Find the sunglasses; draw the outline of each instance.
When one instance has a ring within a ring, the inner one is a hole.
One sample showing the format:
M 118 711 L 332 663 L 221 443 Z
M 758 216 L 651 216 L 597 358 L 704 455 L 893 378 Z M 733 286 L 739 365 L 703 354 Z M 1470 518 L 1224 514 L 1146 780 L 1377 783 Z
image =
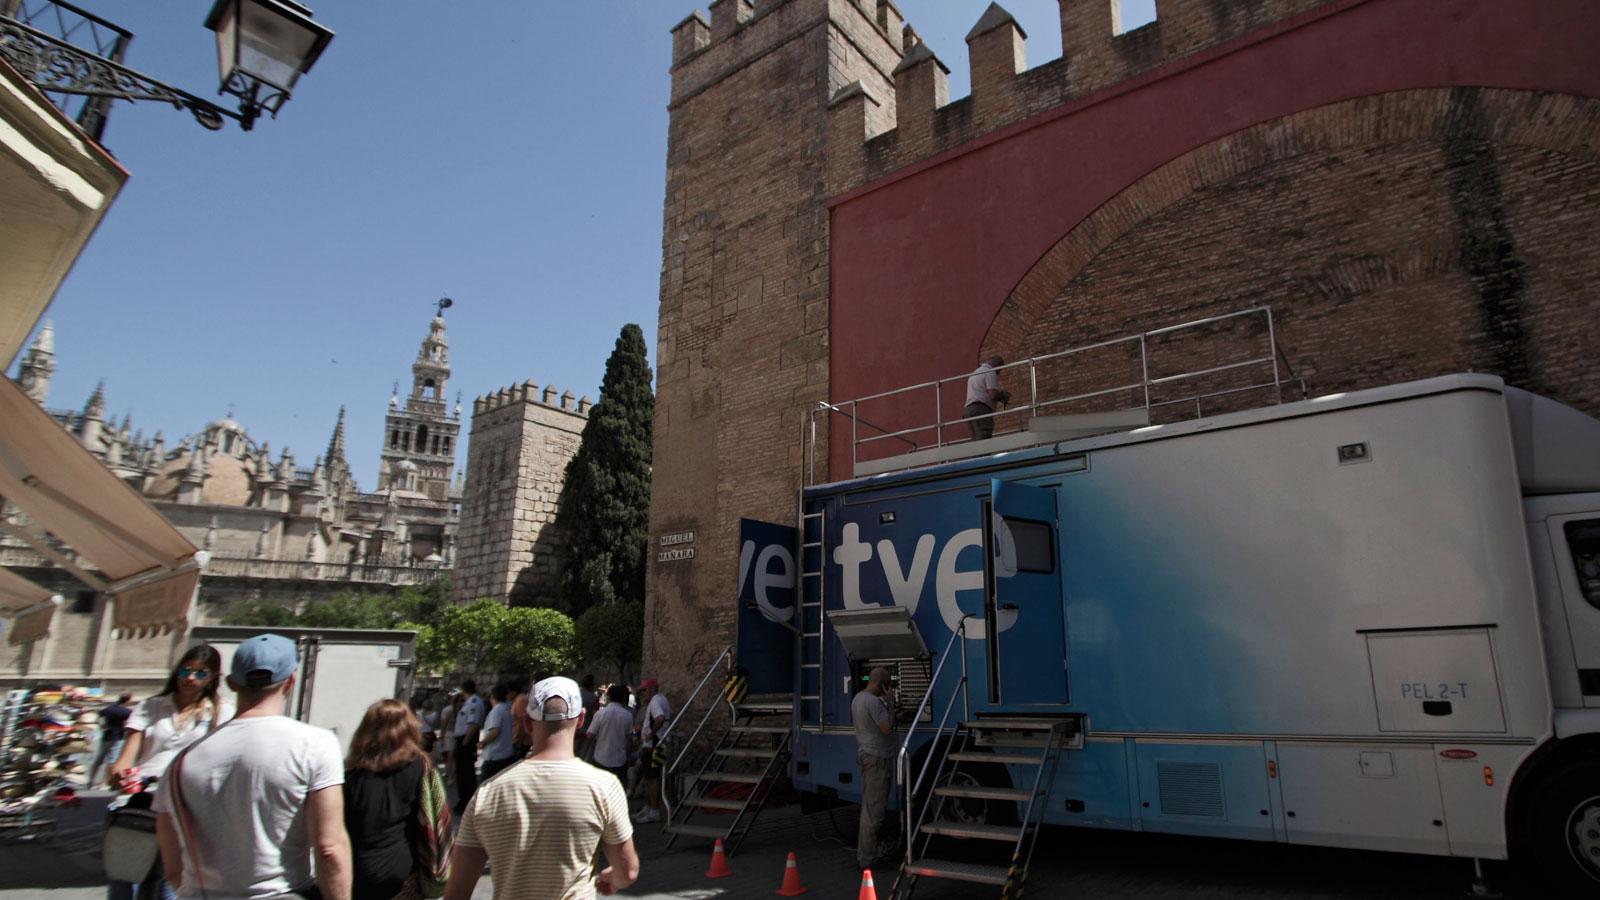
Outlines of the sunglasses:
M 197 668 L 179 667 L 176 674 L 180 678 L 193 678 L 197 680 L 204 681 L 210 677 L 210 673 L 208 669 L 202 668 Z

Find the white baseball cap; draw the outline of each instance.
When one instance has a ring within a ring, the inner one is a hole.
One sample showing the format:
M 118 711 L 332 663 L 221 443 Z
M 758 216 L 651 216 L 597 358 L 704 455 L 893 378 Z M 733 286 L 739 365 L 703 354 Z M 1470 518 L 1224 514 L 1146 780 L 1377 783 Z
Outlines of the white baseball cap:
M 571 679 L 563 676 L 556 676 L 542 680 L 535 684 L 530 692 L 527 708 L 529 718 L 535 721 L 563 721 L 577 718 L 584 710 L 579 685 Z M 562 700 L 566 707 L 566 714 L 546 713 L 544 709 L 547 702 L 558 699 Z

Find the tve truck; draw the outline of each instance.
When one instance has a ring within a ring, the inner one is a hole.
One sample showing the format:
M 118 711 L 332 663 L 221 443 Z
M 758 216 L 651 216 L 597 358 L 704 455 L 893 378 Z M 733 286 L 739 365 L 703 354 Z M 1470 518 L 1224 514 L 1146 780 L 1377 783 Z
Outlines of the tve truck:
M 1486 375 L 1455 375 L 973 457 L 802 489 L 792 551 L 776 540 L 743 548 L 739 663 L 753 683 L 792 683 L 796 708 L 788 769 L 798 789 L 855 801 L 860 792 L 849 703 L 872 667 L 887 666 L 898 682 L 901 816 L 910 841 L 894 895 L 905 896 L 920 877 L 948 877 L 1020 890 L 1041 823 L 1498 859 L 1525 854 L 1571 891 L 1600 896 L 1600 421 Z M 993 865 L 974 864 L 970 850 L 988 847 Z

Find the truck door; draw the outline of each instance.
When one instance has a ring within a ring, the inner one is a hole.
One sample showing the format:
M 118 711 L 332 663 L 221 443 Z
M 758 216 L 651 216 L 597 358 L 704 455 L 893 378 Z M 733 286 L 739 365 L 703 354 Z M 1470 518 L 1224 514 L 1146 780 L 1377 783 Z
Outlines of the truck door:
M 991 480 L 990 500 L 984 511 L 985 573 L 984 635 L 986 646 L 986 669 L 989 703 L 1008 706 L 1064 704 L 1068 698 L 1064 621 L 1058 543 L 1057 495 L 1055 489 Z

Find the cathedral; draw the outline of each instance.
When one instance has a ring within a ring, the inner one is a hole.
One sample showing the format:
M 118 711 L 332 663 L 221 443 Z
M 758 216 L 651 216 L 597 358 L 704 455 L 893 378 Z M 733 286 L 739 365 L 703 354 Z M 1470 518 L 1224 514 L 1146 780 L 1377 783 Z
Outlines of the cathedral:
M 442 313 L 433 319 L 413 363 L 410 395 L 389 398 L 378 484 L 372 492 L 360 490 L 346 457 L 345 410 L 340 407 L 325 450 L 305 466 L 286 448 L 276 452 L 229 415 L 169 444 L 161 431 L 147 437 L 125 417 L 119 422 L 106 416 L 106 385 L 99 385 L 80 409 L 58 409 L 48 405 L 51 378 L 55 370 L 54 331 L 47 323 L 21 359 L 16 382 L 114 473 L 139 492 L 198 547 L 210 553 L 200 595 L 199 621 L 217 621 L 234 602 L 267 599 L 293 606 L 351 587 L 381 589 L 429 581 L 454 563 L 462 483 L 453 466 L 460 430 L 460 404 L 446 408 L 445 393 L 450 372 L 446 326 Z M 61 587 L 71 597 L 79 589 L 28 547 L 0 540 L 0 562 Z M 86 613 L 94 603 L 86 598 L 77 606 Z

